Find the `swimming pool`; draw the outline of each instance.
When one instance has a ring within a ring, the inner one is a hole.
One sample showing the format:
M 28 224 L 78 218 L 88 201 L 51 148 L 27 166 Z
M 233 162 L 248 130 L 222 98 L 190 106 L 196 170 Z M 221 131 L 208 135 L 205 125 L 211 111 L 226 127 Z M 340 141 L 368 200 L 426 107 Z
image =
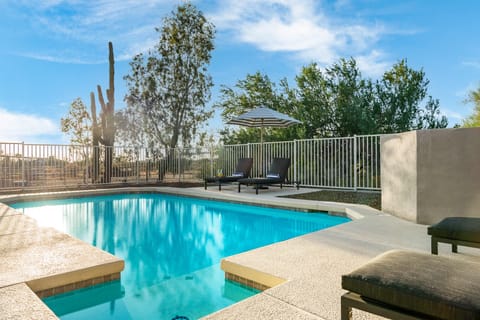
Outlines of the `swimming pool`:
M 46 304 L 63 319 L 171 319 L 178 315 L 194 319 L 206 315 L 257 293 L 256 291 L 225 280 L 219 265 L 221 258 L 349 221 L 347 218 L 245 205 L 158 194 L 124 194 L 82 198 L 18 203 L 11 206 L 38 220 L 42 226 L 51 226 L 111 253 L 125 260 L 125 269 L 122 273 L 121 282 L 114 282 L 45 299 Z

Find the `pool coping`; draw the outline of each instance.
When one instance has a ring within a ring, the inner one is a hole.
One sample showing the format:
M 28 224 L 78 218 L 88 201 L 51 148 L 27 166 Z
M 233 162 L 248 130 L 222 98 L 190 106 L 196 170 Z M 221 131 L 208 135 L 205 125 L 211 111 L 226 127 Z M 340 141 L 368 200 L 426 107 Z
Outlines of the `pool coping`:
M 155 193 L 195 197 L 204 199 L 248 204 L 304 211 L 322 211 L 334 215 L 346 216 L 353 220 L 362 219 L 367 216 L 383 214 L 379 211 L 363 205 L 329 202 L 325 202 L 278 197 L 278 192 L 269 192 L 259 197 L 247 192 L 240 194 L 207 190 L 200 188 L 186 188 L 143 186 L 141 187 L 131 187 L 110 189 L 80 190 L 8 195 L 0 196 L 0 202 L 6 205 L 17 202 L 27 201 L 57 199 L 73 197 L 83 197 L 127 193 Z M 226 278 L 263 290 L 268 289 L 289 281 L 288 279 L 244 265 L 231 260 L 227 257 L 221 260 L 221 266 L 226 274 Z M 61 293 L 65 288 L 61 289 L 57 292 L 47 289 L 39 290 L 35 279 L 26 283 L 32 285 L 39 294 L 42 290 L 48 294 Z M 76 288 L 72 283 L 81 283 L 86 280 L 80 277 L 79 281 L 75 281 L 68 284 L 62 284 L 59 288 L 64 286 L 71 290 Z M 281 190 L 280 194 L 285 195 L 285 190 Z M 55 276 L 46 278 L 52 280 Z M 301 191 L 307 192 L 308 188 Z
M 217 200 L 236 203 L 251 204 L 261 206 L 298 210 L 327 212 L 333 215 L 340 215 L 345 216 L 351 219 L 361 219 L 367 215 L 378 214 L 381 212 L 368 206 L 347 203 L 307 200 L 288 198 L 282 198 L 275 196 L 270 199 L 262 197 L 254 197 L 249 193 L 245 193 L 236 195 L 208 190 L 203 190 L 203 188 L 186 188 L 164 187 L 126 187 L 122 188 L 84 190 L 32 193 L 9 195 L 0 195 L 0 203 L 9 204 L 9 203 L 33 201 L 38 199 L 47 200 L 75 197 L 84 197 L 115 194 L 130 193 L 161 193 L 182 196 L 189 196 L 211 200 Z M 303 188 L 302 192 L 308 192 L 312 190 Z

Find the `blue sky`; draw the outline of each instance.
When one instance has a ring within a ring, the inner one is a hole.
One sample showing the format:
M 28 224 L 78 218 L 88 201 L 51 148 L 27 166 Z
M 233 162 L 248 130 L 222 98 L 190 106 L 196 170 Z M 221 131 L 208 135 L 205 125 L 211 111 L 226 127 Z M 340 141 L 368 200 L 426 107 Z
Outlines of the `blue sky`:
M 259 71 L 268 75 L 274 82 L 285 77 L 293 84 L 293 78 L 305 64 L 313 62 L 328 66 L 342 57 L 355 57 L 365 76 L 376 78 L 400 59 L 406 58 L 410 67 L 424 70 L 430 82 L 429 91 L 433 97 L 440 99 L 441 108 L 452 126 L 471 113 L 473 106 L 463 103 L 468 91 L 480 87 L 480 44 L 478 40 L 480 1 L 472 0 L 453 1 L 441 0 L 403 1 L 381 0 L 342 0 L 332 1 L 316 0 L 195 0 L 194 4 L 216 25 L 217 33 L 210 71 L 215 84 L 212 94 L 212 102 L 217 101 L 220 84 L 232 86 L 249 73 Z M 145 51 L 156 43 L 158 35 L 153 28 L 161 26 L 162 18 L 173 10 L 181 1 L 173 0 L 45 0 L 41 1 L 19 0 L 2 0 L 0 6 L 0 141 L 24 141 L 28 143 L 68 143 L 68 139 L 60 132 L 60 118 L 66 114 L 72 101 L 79 96 L 89 106 L 89 94 L 99 83 L 104 89 L 108 84 L 108 40 L 113 42 L 116 60 L 116 109 L 124 108 L 123 98 L 126 91 L 123 76 L 129 72 L 128 63 L 133 55 Z M 223 125 L 217 114 L 207 127 L 213 133 Z

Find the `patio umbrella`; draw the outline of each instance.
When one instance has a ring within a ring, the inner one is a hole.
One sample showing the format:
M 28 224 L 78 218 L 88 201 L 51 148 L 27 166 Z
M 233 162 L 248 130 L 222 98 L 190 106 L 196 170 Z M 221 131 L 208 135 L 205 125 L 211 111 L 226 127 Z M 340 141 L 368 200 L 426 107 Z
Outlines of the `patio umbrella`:
M 292 125 L 301 123 L 300 121 L 293 118 L 285 114 L 276 111 L 266 107 L 258 107 L 234 118 L 227 122 L 228 124 L 232 124 L 244 126 L 249 127 L 259 127 L 261 130 L 260 140 L 261 140 L 261 156 L 260 162 L 262 167 L 261 172 L 263 175 L 263 143 L 264 127 L 272 127 L 283 128 L 288 127 Z

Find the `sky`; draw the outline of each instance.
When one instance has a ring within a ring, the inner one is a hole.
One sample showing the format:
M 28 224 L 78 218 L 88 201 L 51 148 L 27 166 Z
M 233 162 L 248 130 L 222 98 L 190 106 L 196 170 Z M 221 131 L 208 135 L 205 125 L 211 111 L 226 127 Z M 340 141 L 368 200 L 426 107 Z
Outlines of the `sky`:
M 275 82 L 285 77 L 293 86 L 295 77 L 303 67 L 314 61 L 324 68 L 343 58 L 355 58 L 364 76 L 376 79 L 401 59 L 407 59 L 409 66 L 417 70 L 422 69 L 430 81 L 429 94 L 440 100 L 441 111 L 449 118 L 449 127 L 459 122 L 473 111 L 473 106 L 464 102 L 469 92 L 480 86 L 480 44 L 478 40 L 480 1 L 474 0 L 449 1 L 444 0 L 253 0 L 194 0 L 193 2 L 216 27 L 215 48 L 209 70 L 214 82 L 211 104 L 218 102 L 221 85 L 233 87 L 238 81 L 258 71 L 267 75 Z M 162 19 L 184 1 L 178 0 L 0 0 L 0 126 L 0 142 L 13 142 L 65 144 L 70 140 L 60 131 L 60 119 L 67 114 L 72 101 L 80 97 L 89 108 L 89 95 L 99 83 L 104 89 L 108 86 L 108 42 L 113 41 L 115 56 L 115 82 L 116 110 L 124 108 L 123 98 L 127 92 L 123 77 L 130 72 L 129 63 L 134 55 L 151 49 L 160 38 L 154 27 L 162 26 Z M 217 113 L 207 126 L 209 133 L 214 133 L 224 125 Z

